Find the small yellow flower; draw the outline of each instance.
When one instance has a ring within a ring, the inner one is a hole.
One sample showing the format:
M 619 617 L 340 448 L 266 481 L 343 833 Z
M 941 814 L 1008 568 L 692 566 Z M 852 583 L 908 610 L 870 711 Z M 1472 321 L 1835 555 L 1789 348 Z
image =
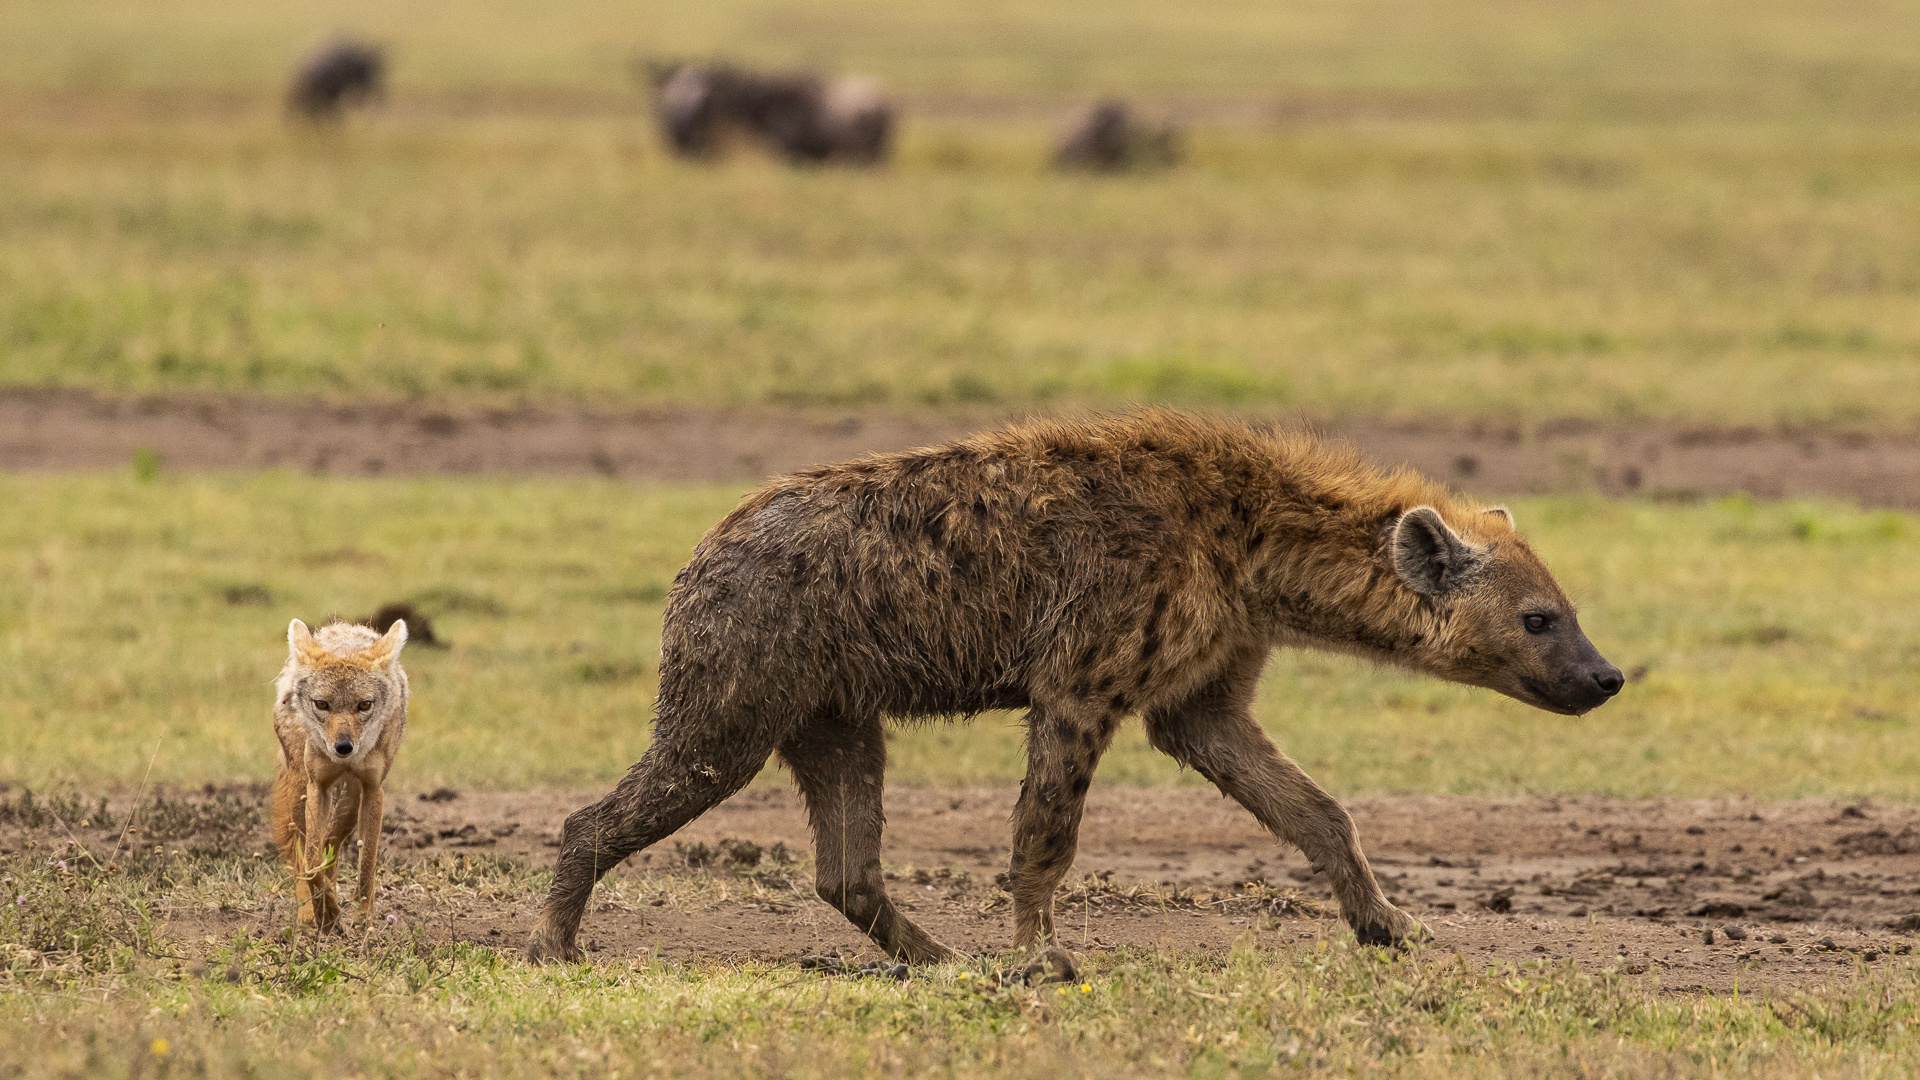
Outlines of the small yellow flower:
M 156 1057 L 166 1057 L 170 1051 L 170 1045 L 167 1039 L 163 1038 L 155 1038 L 150 1045 L 150 1053 Z
M 1084 994 L 1091 992 L 1091 986 L 1087 983 L 1082 983 L 1079 988 L 1080 992 Z
M 1060 995 L 1065 995 L 1067 992 L 1067 987 L 1059 987 L 1056 992 Z

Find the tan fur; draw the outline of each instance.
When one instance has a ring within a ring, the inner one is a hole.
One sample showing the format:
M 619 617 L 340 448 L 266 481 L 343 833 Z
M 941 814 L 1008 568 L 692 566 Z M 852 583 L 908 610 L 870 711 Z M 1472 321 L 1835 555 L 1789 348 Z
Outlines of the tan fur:
M 577 924 L 595 879 L 637 849 L 658 841 L 746 783 L 777 752 L 805 796 L 815 828 L 818 892 L 893 954 L 918 963 L 950 955 L 888 900 L 879 866 L 886 717 L 966 716 L 991 708 L 1027 708 L 1028 775 L 1014 812 L 1012 879 L 1016 945 L 1032 946 L 1052 937 L 1052 894 L 1073 860 L 1085 791 L 1124 717 L 1140 715 L 1151 743 L 1210 779 L 1328 874 L 1343 913 L 1364 942 L 1395 942 L 1421 930 L 1380 892 L 1345 811 L 1274 746 L 1249 712 L 1260 670 L 1276 645 L 1340 651 L 1490 688 L 1559 712 L 1585 712 L 1618 689 L 1620 679 L 1579 632 L 1572 606 L 1503 513 L 1469 505 L 1412 472 L 1377 472 L 1341 446 L 1156 410 L 1115 420 L 1027 423 L 938 448 L 868 458 L 776 479 L 748 497 L 701 541 L 668 598 L 654 742 L 612 794 L 567 819 L 552 892 L 527 951 L 535 959 L 577 958 Z
M 301 923 L 325 931 L 338 926 L 340 910 L 335 888 L 338 858 L 348 838 L 357 831 L 360 845 L 358 890 L 363 922 L 372 920 L 377 854 L 384 804 L 383 784 L 405 735 L 408 685 L 398 660 L 408 635 L 405 621 L 395 622 L 384 636 L 360 625 L 334 623 L 313 634 L 299 619 L 289 626 L 289 658 L 276 682 L 274 725 L 280 751 L 270 807 L 274 839 L 293 873 Z M 352 744 L 351 752 L 342 757 L 335 748 L 344 739 Z

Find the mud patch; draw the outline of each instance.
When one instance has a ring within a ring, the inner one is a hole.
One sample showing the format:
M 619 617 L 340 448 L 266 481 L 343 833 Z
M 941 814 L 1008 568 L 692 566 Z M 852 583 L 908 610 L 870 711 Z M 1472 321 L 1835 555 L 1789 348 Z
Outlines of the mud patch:
M 603 475 L 659 481 L 741 481 L 876 452 L 941 442 L 1007 419 L 1003 416 L 759 410 L 661 409 L 616 413 L 534 408 L 464 409 L 418 403 L 346 404 L 221 397 L 114 398 L 69 391 L 0 390 L 0 471 L 124 468 L 139 454 L 155 455 L 161 468 L 189 470 L 290 468 L 332 475 L 377 475 L 389 473 Z M 1399 423 L 1361 418 L 1316 426 L 1351 440 L 1376 462 L 1407 465 L 1486 496 L 1591 491 L 1684 500 L 1736 492 L 1767 498 L 1822 495 L 1851 498 L 1869 506 L 1920 509 L 1920 434 L 1701 428 L 1669 424 L 1609 425 L 1564 421 L 1525 428 L 1477 423 Z M 324 427 L 330 436 L 321 447 L 303 433 Z M 1274 417 L 1273 423 L 1301 423 L 1296 417 Z
M 1907 962 L 1920 917 L 1920 808 L 1817 802 L 1379 797 L 1349 803 L 1384 887 L 1435 934 L 1429 949 L 1458 954 L 1473 966 L 1549 962 L 1649 976 L 1671 991 L 1800 986 L 1848 975 L 1858 967 Z M 1242 946 L 1291 950 L 1346 933 L 1318 876 L 1232 804 L 1204 790 L 1107 788 L 1092 792 L 1075 871 L 1055 906 L 1063 945 L 1083 952 L 1127 944 L 1206 952 Z M 868 941 L 812 894 L 810 832 L 796 794 L 754 787 L 611 874 L 584 926 L 582 942 L 596 962 L 626 962 L 649 951 L 663 958 L 794 960 L 811 954 L 876 959 Z M 564 816 L 600 792 L 480 793 L 389 800 L 379 933 L 415 932 L 516 950 L 532 924 Z M 887 878 L 894 899 L 937 937 L 968 953 L 1001 952 L 1008 944 L 1010 902 L 996 880 L 1005 869 L 1012 790 L 895 788 L 888 790 Z M 76 848 L 272 858 L 257 811 L 258 787 L 165 795 L 127 822 L 121 802 L 72 822 L 25 814 L 0 822 L 0 858 L 73 857 Z M 190 892 L 154 898 L 170 937 L 189 947 L 246 927 L 261 932 L 286 921 L 288 898 L 263 888 L 215 903 Z

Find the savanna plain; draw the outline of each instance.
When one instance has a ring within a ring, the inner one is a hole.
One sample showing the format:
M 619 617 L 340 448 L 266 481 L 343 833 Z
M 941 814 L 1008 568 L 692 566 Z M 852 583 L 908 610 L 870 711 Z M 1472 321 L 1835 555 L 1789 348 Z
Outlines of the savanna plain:
M 1506 501 L 1630 686 L 1582 719 L 1332 657 L 1277 654 L 1256 707 L 1277 742 L 1352 807 L 1390 893 L 1434 929 L 1434 942 L 1399 953 L 1356 946 L 1309 869 L 1128 728 L 1103 763 L 1062 919 L 1079 981 L 1028 985 L 1007 941 L 1004 817 L 1025 764 L 1017 716 L 899 727 L 890 738 L 891 889 L 973 959 L 894 976 L 813 892 L 803 813 L 775 767 L 713 816 L 608 877 L 587 920 L 588 965 L 533 969 L 518 959 L 566 812 L 603 791 L 646 746 L 665 588 L 700 536 L 754 481 L 179 470 L 149 452 L 113 470 L 0 474 L 0 1074 L 54 1075 L 1257 1075 L 1911 1076 L 1920 976 L 1909 951 L 1920 903 L 1920 766 L 1912 716 L 1920 635 L 1920 518 L 1834 498 L 1765 500 L 1672 487 L 1614 499 L 1580 485 Z M 0 393 L 52 402 L 312 402 L 317 446 L 332 408 L 728 411 L 773 425 L 904 414 L 961 423 L 1159 403 L 1267 418 L 1532 431 L 1567 423 L 1869 439 L 1914 433 L 1920 407 L 1920 16 L 1899 3 L 1340 3 L 1008 6 L 838 3 L 334 5 L 184 1 L 0 7 Z M 261 802 L 274 751 L 267 711 L 290 617 L 358 616 L 398 600 L 430 616 L 443 647 L 409 646 L 413 718 L 395 773 L 376 923 L 316 942 L 291 931 L 290 885 L 266 841 Z M 904 107 L 897 157 L 883 170 L 790 169 L 750 154 L 696 167 L 661 152 L 631 61 L 709 55 L 878 75 Z M 1180 167 L 1116 178 L 1053 174 L 1043 167 L 1057 125 L 1103 93 L 1122 93 L 1188 129 Z M 292 59 L 342 26 L 385 42 L 394 68 L 386 103 L 325 131 L 286 124 L 279 98 Z

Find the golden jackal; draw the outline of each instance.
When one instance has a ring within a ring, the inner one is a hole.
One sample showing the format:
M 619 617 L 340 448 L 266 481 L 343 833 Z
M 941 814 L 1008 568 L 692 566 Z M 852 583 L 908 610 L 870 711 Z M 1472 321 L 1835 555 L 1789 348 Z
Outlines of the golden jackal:
M 332 623 L 315 634 L 297 618 L 289 626 L 289 658 L 277 680 L 274 725 L 280 748 L 272 801 L 273 835 L 295 876 L 300 922 L 326 931 L 339 924 L 339 903 L 335 891 L 336 859 L 347 837 L 359 826 L 359 899 L 364 922 L 372 918 L 377 850 L 383 813 L 383 781 L 396 757 L 405 731 L 408 694 L 407 677 L 397 661 L 408 636 L 405 621 L 396 621 L 383 636 L 360 624 Z

